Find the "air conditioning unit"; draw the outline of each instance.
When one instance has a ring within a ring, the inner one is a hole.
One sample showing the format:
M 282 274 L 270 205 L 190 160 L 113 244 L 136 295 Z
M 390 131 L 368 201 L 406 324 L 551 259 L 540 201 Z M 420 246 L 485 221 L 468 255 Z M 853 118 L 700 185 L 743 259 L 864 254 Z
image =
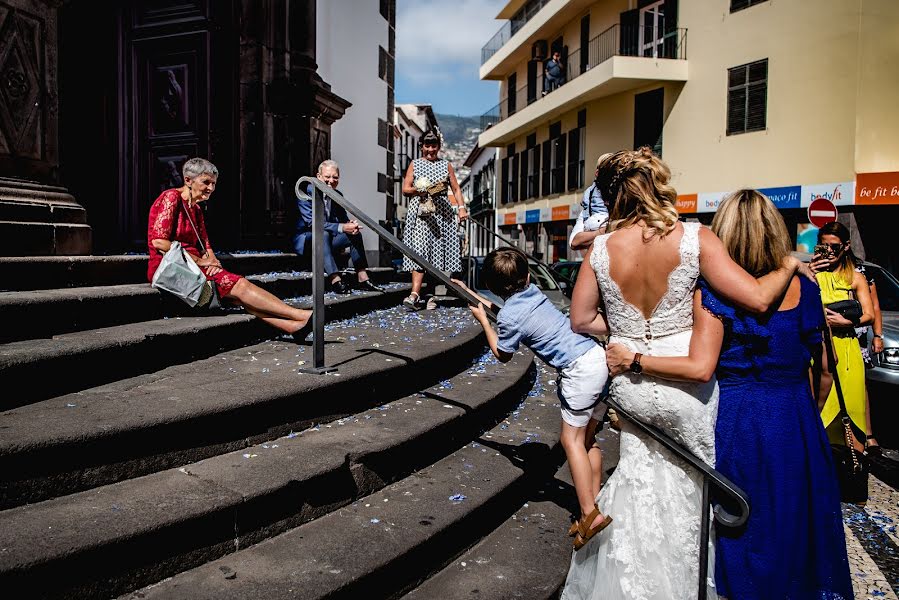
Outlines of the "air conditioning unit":
M 548 57 L 547 53 L 548 45 L 547 40 L 538 40 L 533 43 L 532 48 L 532 60 L 544 60 Z

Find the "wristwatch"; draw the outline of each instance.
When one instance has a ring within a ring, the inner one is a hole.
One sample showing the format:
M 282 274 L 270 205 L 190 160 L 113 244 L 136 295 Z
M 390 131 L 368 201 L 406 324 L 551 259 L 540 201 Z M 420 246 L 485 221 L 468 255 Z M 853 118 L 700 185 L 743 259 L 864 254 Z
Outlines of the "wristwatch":
M 879 338 L 882 340 L 884 339 L 882 334 L 873 333 L 873 338 Z
M 640 361 L 643 353 L 635 353 L 634 359 L 630 365 L 630 372 L 637 374 L 641 374 L 643 369 Z

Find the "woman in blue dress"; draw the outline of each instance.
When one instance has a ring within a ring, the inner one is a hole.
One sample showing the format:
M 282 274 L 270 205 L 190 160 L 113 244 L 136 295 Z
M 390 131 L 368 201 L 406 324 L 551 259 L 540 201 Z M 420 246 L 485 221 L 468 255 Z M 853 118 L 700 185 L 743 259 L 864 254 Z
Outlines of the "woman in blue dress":
M 822 364 L 822 333 L 824 320 L 818 288 L 804 277 L 795 277 L 777 308 L 764 315 L 752 315 L 724 301 L 701 281 L 694 304 L 694 332 L 688 357 L 658 357 L 642 355 L 642 373 L 671 379 L 694 380 L 717 376 L 720 392 L 716 433 L 716 469 L 747 493 L 752 511 L 746 524 L 737 531 L 716 529 L 717 540 L 715 573 L 718 594 L 731 600 L 758 599 L 849 599 L 853 597 L 836 479 L 829 443 L 820 419 L 810 374 L 810 363 Z M 790 238 L 777 208 L 760 192 L 743 189 L 723 202 L 711 225 L 735 261 L 756 278 L 777 267 L 790 251 Z M 608 349 L 608 364 L 612 375 L 627 371 L 635 356 L 626 347 L 612 344 Z

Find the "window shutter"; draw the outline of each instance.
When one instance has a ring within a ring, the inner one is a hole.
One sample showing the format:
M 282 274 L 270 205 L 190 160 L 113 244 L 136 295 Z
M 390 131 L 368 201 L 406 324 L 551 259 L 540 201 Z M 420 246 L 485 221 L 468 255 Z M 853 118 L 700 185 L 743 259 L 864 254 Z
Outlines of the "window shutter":
M 728 135 L 745 131 L 746 107 L 746 87 L 736 88 L 728 92 L 728 107 L 727 130 Z
M 579 150 L 580 142 L 579 138 L 580 130 L 578 128 L 571 130 L 568 134 L 568 166 L 567 187 L 569 191 L 578 188 L 578 170 Z
M 750 7 L 750 0 L 731 0 L 730 5 L 730 12 L 732 13 Z
M 529 157 L 528 150 L 526 149 L 520 153 L 520 170 L 519 185 L 520 193 L 519 198 L 523 200 L 529 197 L 528 191 L 527 180 L 529 169 Z
M 519 201 L 518 188 L 519 164 L 518 155 L 516 154 L 510 157 L 511 163 L 511 175 L 508 181 L 508 186 L 510 190 L 509 196 L 511 202 Z
M 509 160 L 508 157 L 501 160 L 501 183 L 500 198 L 502 204 L 507 204 L 509 201 L 509 190 L 506 184 L 509 176 Z
M 749 87 L 748 92 L 746 126 L 746 131 L 751 131 L 764 130 L 766 127 L 766 99 L 767 85 L 755 85 Z
M 533 159 L 534 163 L 533 168 L 533 172 L 532 195 L 537 198 L 540 194 L 540 184 L 541 176 L 540 178 L 541 158 L 541 145 L 536 145 L 534 149 Z
M 619 53 L 624 56 L 639 56 L 639 37 L 638 33 L 639 21 L 639 9 L 634 9 L 629 11 L 621 12 L 619 20 Z
M 542 143 L 542 150 L 543 154 L 542 159 L 542 170 L 541 193 L 545 196 L 551 194 L 551 147 L 552 141 L 548 140 Z

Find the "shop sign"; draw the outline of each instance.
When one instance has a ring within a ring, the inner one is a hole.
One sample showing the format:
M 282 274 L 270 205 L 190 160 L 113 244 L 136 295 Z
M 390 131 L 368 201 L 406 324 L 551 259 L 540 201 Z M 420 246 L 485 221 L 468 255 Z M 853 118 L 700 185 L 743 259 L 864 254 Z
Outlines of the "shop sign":
M 516 212 L 507 212 L 503 214 L 503 225 L 512 225 L 516 224 Z
M 760 188 L 759 191 L 767 196 L 779 210 L 801 208 L 801 199 L 802 191 L 800 186 L 784 186 L 786 187 Z
M 698 194 L 687 194 L 685 195 L 678 195 L 676 203 L 676 208 L 679 213 L 697 213 L 697 206 Z
M 718 192 L 714 193 L 701 193 L 697 195 L 697 207 L 696 212 L 700 213 L 715 212 L 723 199 L 730 193 L 728 192 Z
M 540 209 L 539 220 L 541 222 L 547 222 L 552 220 L 551 215 L 551 209 L 548 207 L 544 207 Z
M 899 172 L 883 172 L 879 173 L 858 173 L 856 180 L 856 204 L 863 205 L 888 205 L 899 204 Z
M 854 200 L 854 194 L 855 182 L 842 182 L 840 183 L 835 183 L 811 185 L 805 185 L 801 186 L 801 207 L 808 207 L 815 199 L 822 198 L 830 201 L 836 206 L 852 205 Z
M 525 211 L 525 216 L 524 223 L 536 223 L 540 222 L 540 209 L 533 209 Z
M 567 220 L 570 218 L 570 214 L 571 208 L 567 205 L 562 206 L 558 206 L 552 207 L 551 212 L 551 220 L 555 221 L 560 220 Z

